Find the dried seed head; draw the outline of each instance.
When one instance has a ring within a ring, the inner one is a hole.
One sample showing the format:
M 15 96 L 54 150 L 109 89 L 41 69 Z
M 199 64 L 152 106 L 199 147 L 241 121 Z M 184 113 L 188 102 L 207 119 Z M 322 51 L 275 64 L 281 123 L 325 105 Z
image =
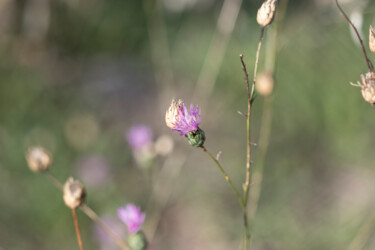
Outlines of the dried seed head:
M 84 203 L 86 195 L 85 191 L 82 184 L 77 180 L 74 180 L 73 177 L 69 177 L 65 183 L 63 187 L 63 199 L 65 203 L 69 208 L 74 209 L 78 207 Z
M 375 31 L 374 26 L 373 28 L 370 24 L 369 37 L 369 47 L 371 51 L 375 53 Z
M 177 102 L 174 98 L 171 102 L 170 106 L 166 112 L 165 119 L 166 124 L 168 127 L 172 129 L 176 129 L 177 128 L 176 124 L 179 120 L 179 113 L 182 111 L 180 111 L 182 108 L 183 102 L 180 98 Z
M 31 147 L 33 148 L 29 148 L 26 154 L 26 158 L 29 168 L 34 172 L 38 172 L 47 170 L 51 165 L 52 161 L 52 157 L 51 156 L 47 151 L 47 150 L 41 147 Z
M 358 87 L 361 87 L 362 90 L 361 91 L 363 97 L 365 101 L 370 103 L 371 105 L 375 107 L 375 72 L 371 71 L 370 71 L 365 75 L 361 74 L 361 83 L 359 82 L 356 84 L 351 83 L 351 85 Z
M 364 82 L 362 89 L 362 95 L 365 101 L 371 103 L 369 104 L 375 105 L 375 73 L 373 72 L 369 72 L 365 75 L 364 80 L 365 84 Z
M 274 80 L 273 75 L 269 72 L 264 72 L 260 74 L 259 75 L 255 86 L 258 93 L 263 96 L 268 96 L 271 94 L 272 94 L 274 87 Z
M 259 9 L 257 13 L 257 21 L 260 26 L 265 27 L 271 24 L 275 16 L 277 0 L 266 0 Z

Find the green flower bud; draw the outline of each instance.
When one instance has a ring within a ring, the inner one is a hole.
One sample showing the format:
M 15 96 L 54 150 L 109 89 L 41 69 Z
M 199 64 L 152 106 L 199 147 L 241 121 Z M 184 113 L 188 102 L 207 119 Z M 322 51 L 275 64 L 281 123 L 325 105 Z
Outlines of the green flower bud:
M 146 249 L 148 242 L 147 244 L 147 240 L 143 232 L 141 231 L 138 232 L 134 234 L 130 234 L 128 238 L 128 243 L 129 247 L 133 250 L 142 250 Z
M 195 147 L 202 147 L 205 141 L 205 134 L 203 130 L 202 130 L 198 127 L 199 128 L 195 131 L 187 133 L 186 135 L 190 144 L 191 145 Z

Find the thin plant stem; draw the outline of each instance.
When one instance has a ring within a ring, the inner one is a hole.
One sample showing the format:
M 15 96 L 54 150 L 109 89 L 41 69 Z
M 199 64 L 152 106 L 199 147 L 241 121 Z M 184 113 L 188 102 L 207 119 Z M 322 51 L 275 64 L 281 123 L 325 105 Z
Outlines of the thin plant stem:
M 83 247 L 81 235 L 79 227 L 79 225 L 77 217 L 76 210 L 74 207 L 72 210 L 72 214 L 75 228 L 77 239 L 79 247 L 80 250 L 83 250 Z
M 272 123 L 273 103 L 273 96 L 271 95 L 263 98 L 263 108 L 260 128 L 259 137 L 259 142 L 257 162 L 254 169 L 252 180 L 255 184 L 251 189 L 249 195 L 249 200 L 248 211 L 250 226 L 256 215 L 259 202 L 262 186 L 264 167 L 269 146 Z M 276 22 L 274 26 L 267 29 L 267 43 L 265 67 L 265 71 L 273 75 L 275 74 L 275 66 L 277 58 L 278 46 L 278 34 L 284 18 L 288 3 L 288 0 L 285 0 L 280 3 Z
M 110 227 L 107 226 L 93 210 L 85 204 L 84 204 L 80 206 L 80 208 L 86 215 L 100 226 L 116 243 L 119 246 L 124 250 L 130 250 L 130 249 L 123 240 L 112 231 Z
M 44 174 L 55 186 L 56 187 L 60 190 L 62 191 L 63 187 L 63 185 L 52 173 L 47 170 L 47 171 L 42 172 L 44 173 Z
M 367 217 L 364 222 L 361 226 L 357 234 L 350 243 L 347 249 L 348 250 L 354 250 L 363 249 L 371 236 L 375 229 L 375 212 L 374 212 L 367 216 Z
M 372 64 L 367 55 L 366 50 L 364 46 L 363 41 L 359 33 L 354 25 L 344 11 L 341 7 L 338 2 L 338 0 L 335 0 L 337 6 L 339 10 L 347 21 L 351 26 L 355 32 L 360 42 L 363 53 L 368 67 L 369 71 L 374 71 L 374 68 Z
M 250 233 L 248 223 L 246 207 L 246 204 L 244 200 L 241 196 L 240 194 L 234 186 L 229 177 L 217 159 L 203 146 L 202 147 L 203 151 L 213 160 L 220 171 L 224 177 L 226 181 L 230 186 L 234 194 L 238 200 L 241 206 L 243 211 L 244 225 L 245 236 L 244 237 L 244 249 L 248 250 L 248 246 L 250 237 Z
M 244 249 L 247 250 L 249 246 L 250 234 L 248 223 L 247 207 L 247 203 L 246 198 L 247 186 L 245 182 L 244 189 L 244 195 L 243 199 L 245 202 L 245 208 L 243 212 L 244 228 L 245 232 L 244 237 Z M 241 62 L 243 71 L 244 71 L 245 77 L 246 86 L 247 90 L 247 94 L 248 100 L 250 100 L 250 93 L 249 78 L 248 73 L 246 68 L 246 64 L 245 64 L 243 59 L 243 55 L 241 53 L 240 58 Z M 251 155 L 250 154 L 250 147 L 252 143 L 251 144 L 249 133 L 247 135 L 247 156 Z M 248 113 L 246 117 L 247 121 L 247 125 L 248 124 L 250 112 L 249 107 L 248 105 Z M 249 168 L 245 168 L 250 170 L 250 166 L 249 164 Z M 249 106 L 249 101 L 248 103 Z
M 251 137 L 250 130 L 251 110 L 252 102 L 254 95 L 256 80 L 257 71 L 260 51 L 263 39 L 264 31 L 264 27 L 261 27 L 261 30 L 260 37 L 257 50 L 256 55 L 254 70 L 254 75 L 252 83 L 251 90 L 250 89 L 248 74 L 246 68 L 246 66 L 243 60 L 243 57 L 240 57 L 244 72 L 245 72 L 246 84 L 247 88 L 248 106 L 247 119 L 246 117 L 247 127 L 247 149 L 246 172 L 246 176 L 244 188 L 244 198 L 245 206 L 247 205 L 248 195 L 250 185 L 251 173 L 250 164 L 251 166 Z
M 247 138 L 247 146 L 246 169 L 246 177 L 244 187 L 244 193 L 243 197 L 244 205 L 243 213 L 245 234 L 244 237 L 244 249 L 247 250 L 249 247 L 250 236 L 251 238 L 248 222 L 247 206 L 248 202 L 248 196 L 250 186 L 251 176 L 251 132 L 250 128 L 251 116 L 251 108 L 254 95 L 256 80 L 257 71 L 260 51 L 262 44 L 264 33 L 264 27 L 261 27 L 260 37 L 257 50 L 256 55 L 254 70 L 254 76 L 250 90 L 250 83 L 248 74 L 245 63 L 243 59 L 243 55 L 240 55 L 240 58 L 245 77 L 247 93 L 247 98 L 248 110 L 246 118 L 247 130 L 246 128 Z
M 124 241 L 111 230 L 111 228 L 106 225 L 92 209 L 85 204 L 84 204 L 79 207 L 87 216 L 101 227 L 116 243 L 121 249 L 126 250 L 130 250 L 130 249 Z M 51 173 L 48 171 L 44 171 L 46 172 L 43 172 L 48 179 L 60 190 L 62 191 L 63 184 Z
M 230 179 L 228 175 L 223 168 L 217 159 L 203 146 L 202 145 L 202 150 L 208 155 L 211 160 L 213 160 L 216 165 L 224 177 L 224 178 L 226 181 L 230 186 L 234 194 L 238 200 L 242 208 L 245 209 L 245 204 L 240 194 L 234 186 Z

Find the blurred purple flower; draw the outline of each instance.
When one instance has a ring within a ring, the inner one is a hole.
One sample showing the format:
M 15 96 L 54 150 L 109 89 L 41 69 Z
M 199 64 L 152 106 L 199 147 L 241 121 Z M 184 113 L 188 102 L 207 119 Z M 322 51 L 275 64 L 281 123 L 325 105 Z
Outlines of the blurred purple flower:
M 137 150 L 142 148 L 147 145 L 152 141 L 153 134 L 151 128 L 146 125 L 140 124 L 134 126 L 130 128 L 126 135 L 127 140 L 129 144 L 133 149 L 133 150 Z
M 136 233 L 140 230 L 143 223 L 145 219 L 146 214 L 141 212 L 140 207 L 137 206 L 133 204 L 129 204 L 124 207 L 120 207 L 118 210 L 118 216 L 126 225 L 129 233 L 132 234 Z
M 200 110 L 198 105 L 194 108 L 193 104 L 190 105 L 190 115 L 187 108 L 181 99 L 177 101 L 173 99 L 168 110 L 167 110 L 165 119 L 167 126 L 173 130 L 175 130 L 181 135 L 185 135 L 190 132 L 194 132 L 198 130 L 199 124 L 201 123 Z
M 110 167 L 106 159 L 100 156 L 96 155 L 90 155 L 92 156 L 87 156 L 78 160 L 77 165 L 77 174 L 87 187 L 97 188 L 105 185 L 111 181 L 112 177 L 111 170 L 110 172 Z

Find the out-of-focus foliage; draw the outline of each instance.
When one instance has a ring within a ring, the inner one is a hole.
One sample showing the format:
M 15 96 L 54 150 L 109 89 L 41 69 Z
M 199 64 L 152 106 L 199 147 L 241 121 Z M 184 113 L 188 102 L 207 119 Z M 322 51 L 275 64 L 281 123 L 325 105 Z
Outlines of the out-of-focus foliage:
M 185 139 L 164 126 L 164 112 L 173 96 L 191 102 L 195 85 L 213 36 L 222 1 L 204 0 L 161 0 L 157 6 L 154 0 L 1 0 L 0 8 L 0 249 L 77 249 L 71 212 L 63 203 L 62 195 L 43 175 L 30 172 L 23 154 L 30 145 L 42 145 L 52 153 L 54 162 L 51 171 L 63 182 L 72 175 L 82 180 L 95 179 L 86 183 L 87 203 L 100 215 L 113 221 L 118 207 L 130 202 L 141 205 L 147 212 L 145 227 L 146 236 L 150 236 L 155 221 L 160 220 L 150 249 L 237 249 L 242 236 L 242 220 L 240 208 L 220 174 L 200 150 L 190 147 Z M 271 137 L 258 213 L 252 227 L 253 249 L 346 249 L 374 209 L 375 111 L 362 97 L 358 88 L 351 87 L 348 82 L 360 80 L 359 74 L 367 71 L 360 47 L 352 38 L 347 24 L 332 3 L 317 1 L 290 1 L 278 38 L 279 48 L 275 72 L 274 112 Z M 201 128 L 206 132 L 206 146 L 213 152 L 222 151 L 221 161 L 238 187 L 244 182 L 245 160 L 245 122 L 236 110 L 246 111 L 246 95 L 239 55 L 243 53 L 249 69 L 252 69 L 259 32 L 255 18 L 256 12 L 262 1 L 245 1 L 242 6 L 221 67 L 214 90 L 208 101 L 194 100 L 197 104 L 204 103 Z M 127 143 L 125 135 L 133 124 L 147 124 L 154 131 L 154 140 L 165 133 L 174 137 L 174 151 L 168 156 L 153 155 L 143 166 Z M 343 6 L 349 12 L 360 9 L 362 14 L 364 39 L 367 45 L 367 27 L 375 22 L 375 4 L 353 1 Z M 78 211 L 85 249 L 100 249 L 103 244 L 95 234 L 95 224 Z M 256 97 L 252 127 L 253 139 L 257 141 L 262 109 L 261 97 Z M 364 249 L 375 249 L 374 227 Z M 153 49 L 158 52 L 169 51 L 170 58 L 153 58 Z M 173 73 L 172 82 L 160 81 L 168 71 Z M 264 66 L 265 46 L 261 50 L 260 71 Z

